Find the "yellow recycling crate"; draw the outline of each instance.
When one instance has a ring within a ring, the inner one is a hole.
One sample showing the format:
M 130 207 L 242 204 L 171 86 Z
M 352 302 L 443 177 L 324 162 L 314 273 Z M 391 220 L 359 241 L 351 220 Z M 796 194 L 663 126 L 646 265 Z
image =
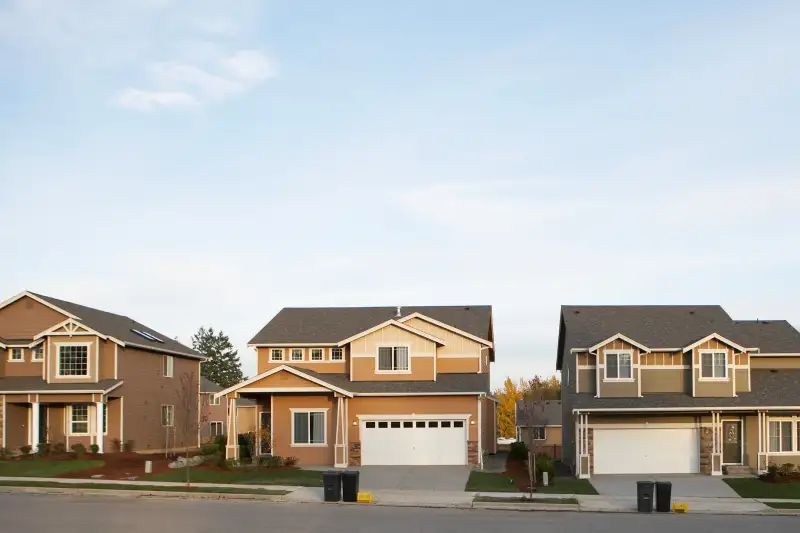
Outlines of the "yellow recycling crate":
M 371 492 L 359 492 L 357 495 L 357 502 L 360 503 L 372 503 L 373 500 Z
M 679 513 L 686 513 L 688 510 L 688 503 L 684 502 L 673 502 L 673 506 L 672 507 L 674 512 Z

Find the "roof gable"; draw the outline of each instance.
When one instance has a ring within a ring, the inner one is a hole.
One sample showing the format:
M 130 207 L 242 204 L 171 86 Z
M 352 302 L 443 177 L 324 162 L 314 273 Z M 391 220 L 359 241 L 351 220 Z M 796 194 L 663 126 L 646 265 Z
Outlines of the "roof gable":
M 395 320 L 390 320 L 363 331 L 339 342 L 338 346 L 343 346 L 370 334 L 381 330 L 385 328 L 390 328 L 394 327 L 412 334 L 426 339 L 441 345 L 446 345 L 447 343 L 443 340 L 435 336 Z

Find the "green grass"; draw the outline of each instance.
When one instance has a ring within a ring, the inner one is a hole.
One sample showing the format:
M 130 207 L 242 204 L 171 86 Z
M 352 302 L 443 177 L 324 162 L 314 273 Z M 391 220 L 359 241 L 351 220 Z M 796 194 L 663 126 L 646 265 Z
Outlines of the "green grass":
M 502 474 L 472 471 L 466 485 L 465 491 L 472 492 L 518 492 L 512 478 Z
M 272 470 L 265 468 L 258 471 L 253 469 L 224 471 L 193 468 L 190 473 L 192 482 L 203 483 L 235 484 L 270 485 L 301 486 L 316 487 L 322 486 L 322 472 L 306 470 Z M 143 481 L 163 481 L 184 482 L 186 478 L 185 469 L 176 469 L 166 473 L 143 476 L 139 479 Z
M 506 503 L 524 503 L 533 505 L 540 504 L 561 504 L 565 505 L 570 504 L 578 504 L 578 500 L 574 498 L 541 498 L 531 499 L 526 497 L 514 498 L 503 498 L 487 496 L 477 496 L 474 501 L 479 502 Z
M 4 461 L 0 462 L 0 477 L 56 477 L 63 474 L 75 471 L 97 468 L 103 466 L 103 461 L 95 460 L 74 460 L 56 461 L 40 459 L 27 459 L 23 460 Z
M 598 494 L 596 490 L 587 479 L 578 479 L 571 477 L 555 477 L 555 484 L 544 487 L 537 487 L 536 493 L 553 494 L 569 494 L 596 495 Z
M 110 484 L 70 483 L 44 482 L 29 481 L 0 481 L 0 487 L 26 487 L 59 488 L 114 490 L 151 491 L 156 492 L 181 492 L 204 493 L 241 494 L 280 495 L 286 495 L 287 491 L 260 489 L 246 489 L 226 487 L 194 487 L 188 488 L 180 486 L 158 486 L 142 485 Z
M 723 480 L 742 497 L 751 498 L 799 499 L 800 499 L 800 483 L 772 483 L 763 481 L 757 478 L 732 478 Z
M 765 502 L 765 504 L 773 508 L 778 509 L 800 509 L 800 503 L 796 502 Z

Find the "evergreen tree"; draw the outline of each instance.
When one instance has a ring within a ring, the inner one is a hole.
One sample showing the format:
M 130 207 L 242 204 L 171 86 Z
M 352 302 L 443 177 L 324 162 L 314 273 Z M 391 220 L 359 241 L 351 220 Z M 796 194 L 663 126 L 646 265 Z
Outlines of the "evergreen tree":
M 193 348 L 208 358 L 201 366 L 201 375 L 220 386 L 226 388 L 234 385 L 244 380 L 244 376 L 242 372 L 240 359 L 228 336 L 221 331 L 215 333 L 213 329 L 201 327 L 191 339 Z

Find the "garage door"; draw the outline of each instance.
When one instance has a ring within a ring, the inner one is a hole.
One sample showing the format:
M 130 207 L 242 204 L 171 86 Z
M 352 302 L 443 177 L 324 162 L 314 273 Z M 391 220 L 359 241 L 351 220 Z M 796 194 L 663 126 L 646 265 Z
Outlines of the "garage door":
M 464 419 L 397 420 L 385 419 L 361 421 L 361 465 L 465 465 L 467 461 L 467 441 L 466 424 Z
M 594 474 L 695 473 L 699 472 L 699 444 L 697 428 L 681 428 L 679 429 L 594 429 Z

